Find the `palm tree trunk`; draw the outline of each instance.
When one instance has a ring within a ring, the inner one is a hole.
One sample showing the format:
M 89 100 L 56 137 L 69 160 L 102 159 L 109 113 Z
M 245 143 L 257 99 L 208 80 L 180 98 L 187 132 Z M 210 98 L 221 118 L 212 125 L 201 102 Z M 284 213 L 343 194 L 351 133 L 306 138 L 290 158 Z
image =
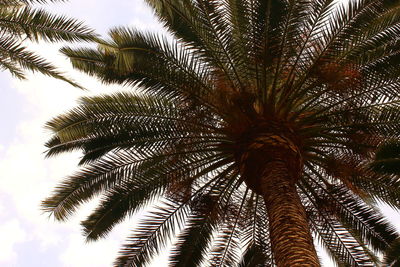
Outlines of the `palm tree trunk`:
M 270 238 L 275 260 L 278 267 L 284 267 L 307 266 L 311 267 L 320 266 L 311 235 L 305 211 L 295 187 L 295 178 L 291 176 L 286 162 L 281 161 L 268 162 L 260 182 L 262 194 L 264 198 L 269 220 Z

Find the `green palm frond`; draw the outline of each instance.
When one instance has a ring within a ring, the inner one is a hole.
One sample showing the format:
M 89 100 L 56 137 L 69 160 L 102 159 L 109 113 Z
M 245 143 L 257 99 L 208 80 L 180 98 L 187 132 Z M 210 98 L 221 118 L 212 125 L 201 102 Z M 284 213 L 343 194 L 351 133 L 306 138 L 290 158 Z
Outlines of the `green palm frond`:
M 28 69 L 34 72 L 39 72 L 46 75 L 65 81 L 76 87 L 80 87 L 78 84 L 64 77 L 53 65 L 49 63 L 43 58 L 28 50 L 27 49 L 11 39 L 0 38 L 0 55 L 3 59 L 0 63 L 3 68 L 8 70 L 15 76 L 19 78 L 26 78 L 21 69 Z
M 42 9 L 33 9 L 29 7 L 25 7 L 14 12 L 8 12 L 5 10 L 0 10 L 0 18 L 1 16 L 0 25 L 3 34 L 18 36 L 23 36 L 32 41 L 38 41 L 42 40 L 50 42 L 61 41 L 89 41 L 94 39 L 93 31 L 76 20 L 67 18 L 63 16 L 59 16 L 53 15 Z
M 167 242 L 174 234 L 175 230 L 183 228 L 182 224 L 186 219 L 190 213 L 190 209 L 188 205 L 184 205 L 170 201 L 161 203 L 154 212 L 144 218 L 141 224 L 136 229 L 132 237 L 128 239 L 128 244 L 124 246 L 120 253 L 122 254 L 116 261 L 115 265 L 134 266 L 138 264 L 149 263 L 152 258 L 152 256 L 160 252 L 165 247 Z
M 226 226 L 218 230 L 219 233 L 217 239 L 213 243 L 213 247 L 211 250 L 212 257 L 210 261 L 211 266 L 224 266 L 228 265 L 233 266 L 239 262 L 240 256 L 239 254 L 241 247 L 240 243 L 241 229 L 244 224 L 243 224 L 242 220 L 247 218 L 242 214 L 245 213 L 245 205 L 248 201 L 248 196 L 249 190 L 248 188 L 238 196 L 232 196 L 238 198 L 237 205 L 236 205 L 234 214 L 230 214 L 228 213 L 225 219 L 228 222 Z
M 222 182 L 226 175 L 231 175 L 232 168 L 227 169 L 222 171 L 209 181 L 204 184 L 194 193 L 189 198 L 185 192 L 181 192 L 173 191 L 172 193 L 182 195 L 179 201 L 172 199 L 158 206 L 156 211 L 152 213 L 142 221 L 141 225 L 137 228 L 133 236 L 125 246 L 121 252 L 122 254 L 117 260 L 116 264 L 131 266 L 147 262 L 148 263 L 152 256 L 164 246 L 174 235 L 176 229 L 182 230 L 184 227 L 184 223 L 191 213 L 191 203 L 197 198 L 203 195 L 214 186 Z
M 53 15 L 42 9 L 38 9 L 31 6 L 35 4 L 43 4 L 53 2 L 62 2 L 64 1 L 28 0 L 9 0 L 5 1 L 0 1 L 0 65 L 2 69 L 7 70 L 14 76 L 21 79 L 25 78 L 23 70 L 38 71 L 46 75 L 63 80 L 76 87 L 81 86 L 67 78 L 60 72 L 53 65 L 43 58 L 28 50 L 24 45 L 25 39 L 34 42 L 38 42 L 42 40 L 50 42 L 65 41 L 92 41 L 96 39 L 94 32 L 77 20 L 68 18 L 64 16 Z
M 312 201 L 322 212 L 323 216 L 334 217 L 337 221 L 341 223 L 346 230 L 359 239 L 361 244 L 367 244 L 370 248 L 379 253 L 382 253 L 393 241 L 397 237 L 397 233 L 394 227 L 389 224 L 385 219 L 381 213 L 367 205 L 366 205 L 362 199 L 358 199 L 351 191 L 344 187 L 333 188 L 326 188 L 311 178 L 304 180 L 304 186 L 311 192 L 309 197 L 314 196 Z

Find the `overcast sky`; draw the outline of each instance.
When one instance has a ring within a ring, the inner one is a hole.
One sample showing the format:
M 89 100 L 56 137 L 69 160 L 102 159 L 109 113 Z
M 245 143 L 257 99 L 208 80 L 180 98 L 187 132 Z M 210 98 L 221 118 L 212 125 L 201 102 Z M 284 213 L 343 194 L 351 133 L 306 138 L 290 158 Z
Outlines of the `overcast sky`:
M 136 217 L 120 225 L 106 238 L 94 243 L 86 244 L 78 222 L 86 216 L 93 203 L 88 204 L 70 220 L 64 223 L 56 222 L 40 211 L 40 202 L 48 195 L 61 179 L 75 170 L 79 153 L 68 154 L 49 159 L 44 158 L 44 144 L 49 135 L 43 128 L 44 122 L 74 106 L 78 97 L 87 94 L 106 93 L 118 90 L 132 90 L 128 88 L 120 88 L 116 86 L 103 86 L 92 78 L 76 72 L 72 71 L 68 61 L 58 53 L 59 46 L 41 44 L 30 47 L 49 59 L 90 91 L 83 92 L 63 82 L 39 75 L 30 75 L 30 79 L 23 81 L 14 80 L 7 72 L 0 72 L 0 120 L 1 124 L 0 133 L 0 266 L 33 267 L 106 267 L 111 266 L 120 246 L 133 228 Z M 67 3 L 47 6 L 49 10 L 82 20 L 104 36 L 111 26 L 130 25 L 145 30 L 160 31 L 160 28 L 143 0 L 117 0 L 113 1 L 101 0 L 71 0 Z M 154 267 L 165 266 L 165 254 L 154 263 Z M 399 215 L 388 211 L 391 220 L 400 224 Z M 331 266 L 324 255 L 324 266 Z

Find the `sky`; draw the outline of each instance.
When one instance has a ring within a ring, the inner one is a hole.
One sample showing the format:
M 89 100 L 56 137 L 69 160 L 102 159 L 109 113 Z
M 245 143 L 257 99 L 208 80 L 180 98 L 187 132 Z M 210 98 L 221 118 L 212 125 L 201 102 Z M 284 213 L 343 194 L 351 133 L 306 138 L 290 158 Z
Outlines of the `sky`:
M 29 46 L 33 49 L 67 72 L 68 76 L 78 81 L 89 90 L 84 92 L 60 81 L 37 74 L 29 76 L 29 80 L 21 81 L 14 79 L 6 72 L 0 72 L 0 191 L 0 266 L 21 267 L 89 267 L 109 267 L 117 255 L 119 248 L 129 234 L 138 220 L 137 216 L 117 226 L 108 237 L 93 243 L 86 243 L 81 233 L 79 221 L 85 218 L 96 203 L 85 205 L 76 215 L 66 222 L 59 223 L 40 210 L 40 203 L 64 177 L 74 172 L 79 158 L 79 153 L 71 153 L 48 159 L 44 157 L 45 148 L 44 144 L 50 135 L 43 127 L 46 121 L 75 106 L 78 98 L 83 95 L 114 92 L 118 90 L 133 90 L 116 86 L 104 86 L 92 78 L 72 70 L 69 63 L 58 51 L 62 44 L 55 45 L 42 44 Z M 106 34 L 109 28 L 123 25 L 151 31 L 162 31 L 149 9 L 142 0 L 115 0 L 111 5 L 109 0 L 71 0 L 65 3 L 48 5 L 45 9 L 82 20 L 102 35 Z M 386 207 L 384 211 L 392 222 L 396 222 L 400 230 L 400 216 Z M 166 266 L 166 252 L 154 261 L 153 267 Z M 321 254 L 325 267 L 333 266 L 325 254 Z

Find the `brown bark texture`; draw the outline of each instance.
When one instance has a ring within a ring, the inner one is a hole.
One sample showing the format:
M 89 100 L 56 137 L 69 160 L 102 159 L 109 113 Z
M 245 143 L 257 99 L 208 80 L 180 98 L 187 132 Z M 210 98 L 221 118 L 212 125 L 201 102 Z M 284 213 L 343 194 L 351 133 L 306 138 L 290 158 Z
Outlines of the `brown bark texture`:
M 255 192 L 264 198 L 269 220 L 270 239 L 275 261 L 278 267 L 295 267 L 302 266 L 315 267 L 320 266 L 319 260 L 313 243 L 313 239 L 311 235 L 306 213 L 296 189 L 296 185 L 301 175 L 303 167 L 301 151 L 298 144 L 292 141 L 297 139 L 287 137 L 281 134 L 265 133 L 265 134 L 253 136 L 249 134 L 243 138 L 243 142 L 242 148 L 237 154 L 242 177 L 248 186 Z
M 275 260 L 278 267 L 291 267 L 304 266 L 313 267 L 320 266 L 319 260 L 314 246 L 306 214 L 299 197 L 292 177 L 290 177 L 286 163 L 281 161 L 274 161 L 267 164 L 261 180 L 261 188 L 265 202 L 269 220 L 270 239 Z

